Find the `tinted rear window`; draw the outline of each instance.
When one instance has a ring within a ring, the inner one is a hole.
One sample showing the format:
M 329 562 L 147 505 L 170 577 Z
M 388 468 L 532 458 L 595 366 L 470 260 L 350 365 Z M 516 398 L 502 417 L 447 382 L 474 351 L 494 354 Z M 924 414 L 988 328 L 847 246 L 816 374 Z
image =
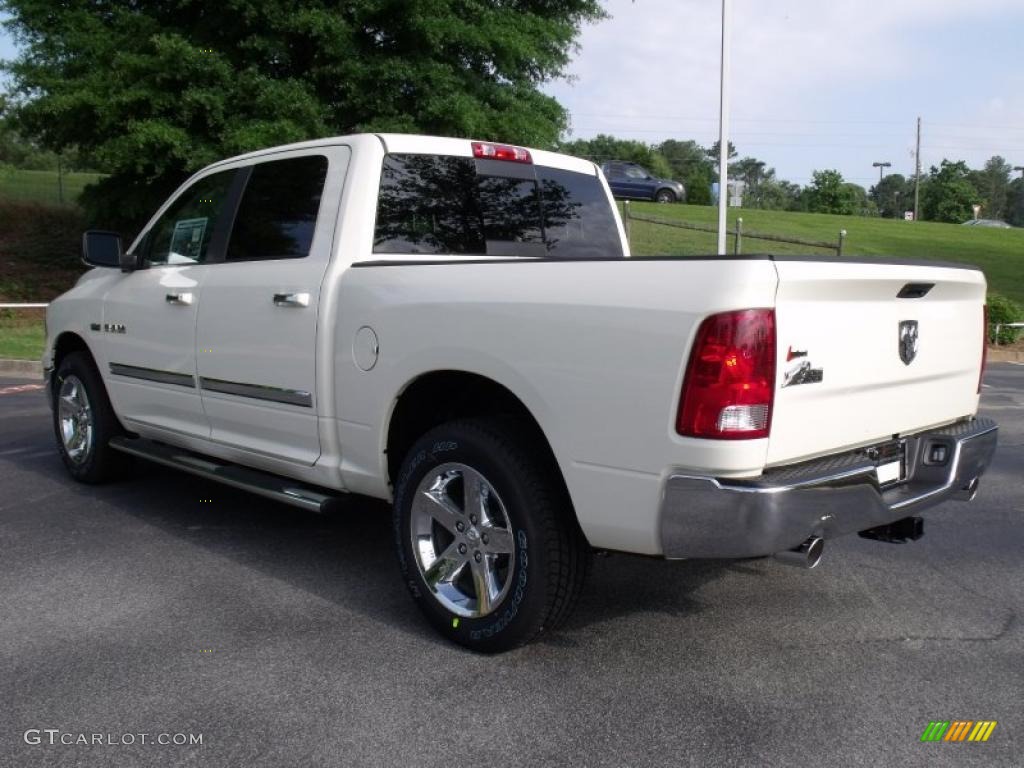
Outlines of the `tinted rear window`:
M 227 261 L 299 258 L 309 255 L 328 166 L 327 157 L 316 155 L 259 163 L 253 167 L 238 209 L 227 252 Z
M 553 258 L 622 258 L 621 244 L 610 206 L 597 177 L 554 169 L 460 157 L 408 154 L 387 156 L 383 164 L 374 243 L 374 253 L 534 256 Z

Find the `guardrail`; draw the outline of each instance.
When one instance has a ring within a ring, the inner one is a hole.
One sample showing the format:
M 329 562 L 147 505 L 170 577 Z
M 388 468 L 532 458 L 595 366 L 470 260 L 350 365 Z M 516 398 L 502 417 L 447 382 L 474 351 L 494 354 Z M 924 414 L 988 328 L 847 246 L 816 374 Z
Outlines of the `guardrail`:
M 19 309 L 42 308 L 47 308 L 49 303 L 0 303 L 0 309 Z
M 1003 328 L 1024 329 L 1024 322 L 1018 322 L 1014 323 L 999 323 L 991 324 L 994 328 L 992 337 L 994 346 L 999 346 L 999 334 L 1001 329 Z

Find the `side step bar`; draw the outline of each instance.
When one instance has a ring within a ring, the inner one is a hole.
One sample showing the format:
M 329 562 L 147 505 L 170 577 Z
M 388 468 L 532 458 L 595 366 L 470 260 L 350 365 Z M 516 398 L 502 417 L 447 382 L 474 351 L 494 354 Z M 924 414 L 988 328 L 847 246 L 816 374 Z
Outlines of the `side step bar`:
M 115 437 L 110 440 L 110 446 L 119 451 L 177 469 L 316 513 L 326 513 L 329 507 L 336 503 L 338 496 L 322 489 L 268 473 L 224 462 L 161 443 L 139 438 Z

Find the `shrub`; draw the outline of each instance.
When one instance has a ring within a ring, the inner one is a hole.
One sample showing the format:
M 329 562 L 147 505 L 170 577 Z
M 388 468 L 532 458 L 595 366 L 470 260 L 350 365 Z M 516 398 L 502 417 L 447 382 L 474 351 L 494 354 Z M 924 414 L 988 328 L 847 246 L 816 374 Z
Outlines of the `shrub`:
M 1020 333 L 1020 329 L 1006 328 L 1001 328 L 996 338 L 995 325 L 1019 322 L 1024 322 L 1024 307 L 1016 301 L 996 293 L 990 293 L 987 299 L 988 307 L 989 341 L 998 344 L 1010 344 L 1016 341 Z
M 0 252 L 16 256 L 20 259 L 40 266 L 67 269 L 77 268 L 80 264 L 81 236 L 86 227 L 81 210 L 75 207 L 47 205 L 39 203 L 11 201 L 0 201 Z

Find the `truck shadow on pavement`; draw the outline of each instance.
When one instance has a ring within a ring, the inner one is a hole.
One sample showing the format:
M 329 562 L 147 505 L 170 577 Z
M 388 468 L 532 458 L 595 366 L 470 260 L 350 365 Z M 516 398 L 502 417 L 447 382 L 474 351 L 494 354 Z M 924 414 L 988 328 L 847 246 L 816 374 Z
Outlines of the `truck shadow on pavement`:
M 40 482 L 63 485 L 66 505 L 76 496 L 100 503 L 112 513 L 122 514 L 283 582 L 420 639 L 447 644 L 424 622 L 401 582 L 394 556 L 389 504 L 356 496 L 342 503 L 332 515 L 315 515 L 187 474 L 138 461 L 131 479 L 98 487 L 80 486 L 65 476 L 55 451 L 52 460 L 42 456 L 19 462 L 17 455 L 5 458 L 23 470 L 42 475 Z M 601 632 L 601 625 L 640 612 L 679 617 L 697 613 L 703 607 L 688 594 L 727 573 L 744 569 L 744 564 L 726 561 L 670 562 L 652 558 L 616 554 L 596 558 L 577 609 L 562 628 L 543 637 L 545 645 L 573 647 L 585 642 L 580 633 Z

